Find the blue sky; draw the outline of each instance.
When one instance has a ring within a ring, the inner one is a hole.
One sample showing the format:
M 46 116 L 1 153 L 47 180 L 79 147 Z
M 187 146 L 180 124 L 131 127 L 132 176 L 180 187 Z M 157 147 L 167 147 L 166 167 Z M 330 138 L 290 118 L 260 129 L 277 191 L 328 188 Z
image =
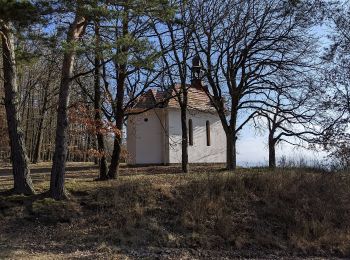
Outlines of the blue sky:
M 255 166 L 268 165 L 268 157 L 267 136 L 267 132 L 257 135 L 255 132 L 253 126 L 248 124 L 241 132 L 239 138 L 237 142 L 237 162 L 239 166 Z M 297 147 L 284 143 L 277 146 L 276 152 L 277 162 L 282 156 L 286 156 L 288 158 L 298 160 L 302 158 L 308 161 L 319 160 L 323 160 L 327 154 L 321 150 L 317 151 L 313 151 L 303 148 Z M 331 27 L 324 25 L 318 26 L 313 29 L 312 32 L 319 39 L 318 42 L 320 50 L 324 50 L 330 43 L 329 39 L 327 37 L 331 32 Z
M 252 127 L 248 126 L 242 131 L 237 143 L 237 164 L 240 166 L 264 166 L 268 165 L 268 155 L 267 138 L 267 134 L 261 135 L 256 135 Z M 322 151 L 312 151 L 307 149 L 296 147 L 285 143 L 277 146 L 276 153 L 277 163 L 281 157 L 285 156 L 290 159 L 294 159 L 297 161 L 301 158 L 311 162 L 314 160 L 322 160 L 326 155 L 326 153 Z

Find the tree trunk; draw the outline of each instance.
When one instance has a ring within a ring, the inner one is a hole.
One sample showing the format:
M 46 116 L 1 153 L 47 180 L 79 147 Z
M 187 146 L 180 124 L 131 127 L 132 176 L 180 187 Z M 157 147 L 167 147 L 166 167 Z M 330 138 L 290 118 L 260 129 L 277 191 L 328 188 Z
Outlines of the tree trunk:
M 115 126 L 117 131 L 115 133 L 113 152 L 109 169 L 108 174 L 109 179 L 116 179 L 119 174 L 119 167 L 121 151 L 122 137 L 124 117 L 124 98 L 125 86 L 126 74 L 125 76 L 126 65 L 121 65 L 119 71 L 117 81 L 117 91 L 116 104 L 114 109 L 115 115 L 116 124 Z
M 115 63 L 117 79 L 117 86 L 116 101 L 114 105 L 113 103 L 113 108 L 115 116 L 116 126 L 117 131 L 115 134 L 113 153 L 112 155 L 111 162 L 108 173 L 108 178 L 114 179 L 118 177 L 119 173 L 119 167 L 120 161 L 122 136 L 124 117 L 124 104 L 125 86 L 127 67 L 126 63 L 118 64 L 117 61 Z M 124 37 L 128 35 L 128 27 L 129 23 L 128 16 L 128 9 L 126 6 L 124 10 L 125 14 L 122 24 L 122 36 Z M 127 56 L 128 52 L 128 46 L 123 46 L 118 49 L 117 53 Z M 116 28 L 116 37 L 118 37 L 118 28 Z
M 275 141 L 272 136 L 271 138 L 269 135 L 269 140 L 268 144 L 269 148 L 269 168 L 271 169 L 275 169 L 276 167 L 276 160 L 275 145 L 276 145 Z
M 100 78 L 101 72 L 101 59 L 99 51 L 100 45 L 100 40 L 99 23 L 97 20 L 95 23 L 95 35 L 96 39 L 95 62 L 94 67 L 95 65 L 94 78 L 94 99 L 95 119 L 96 129 L 97 147 L 101 157 L 100 160 L 99 180 L 107 180 L 108 178 L 107 172 L 108 170 L 105 147 L 105 142 L 104 137 L 101 131 L 103 125 L 102 118 L 102 113 L 101 109 L 102 105 L 101 94 Z
M 108 177 L 111 179 L 116 179 L 119 174 L 119 164 L 121 152 L 122 136 L 124 117 L 124 106 L 123 108 L 124 102 L 125 83 L 126 77 L 124 71 L 126 70 L 126 66 L 122 65 L 120 68 L 119 75 L 117 81 L 117 92 L 116 105 L 114 110 L 115 112 L 116 125 L 115 126 L 117 130 L 115 134 L 114 143 L 113 153 L 112 155 L 111 162 L 108 173 Z
M 53 163 L 51 172 L 50 191 L 52 197 L 57 200 L 64 199 L 65 195 L 64 183 L 65 177 L 65 170 L 68 146 L 67 148 L 68 130 L 68 110 L 71 79 L 73 75 L 73 68 L 76 55 L 76 52 L 73 46 L 69 46 L 71 47 L 65 52 L 62 66 L 61 85 L 60 83 L 57 121 L 55 143 L 55 150 L 53 158 Z M 83 16 L 76 15 L 74 22 L 70 26 L 67 37 L 67 43 L 74 45 L 79 39 L 84 32 L 87 21 Z
M 43 137 L 42 136 L 43 131 L 42 130 L 44 123 L 44 118 L 46 113 L 48 98 L 48 91 L 49 85 L 47 85 L 44 91 L 44 97 L 42 109 L 41 108 L 40 114 L 37 137 L 35 146 L 34 151 L 33 158 L 32 162 L 35 164 L 39 162 L 41 158 L 41 146 Z
M 120 158 L 121 152 L 121 135 L 116 135 L 114 139 L 114 143 L 113 152 L 110 165 L 109 167 L 108 176 L 111 179 L 116 179 L 119 175 Z
M 29 126 L 30 108 L 31 108 L 29 104 L 31 104 L 30 99 L 31 101 L 31 94 L 29 91 L 28 97 L 25 104 L 27 105 L 22 107 L 27 108 L 25 113 L 23 108 L 22 118 L 26 120 L 24 132 L 24 144 L 27 146 L 29 142 L 28 143 L 29 133 Z
M 230 132 L 226 132 L 227 152 L 226 166 L 227 170 L 232 171 L 236 169 L 236 139 L 235 135 L 233 131 L 228 131 Z
M 36 128 L 35 111 L 34 106 L 35 100 L 35 96 L 33 92 L 31 103 L 31 113 L 29 117 L 26 118 L 28 119 L 32 119 L 31 122 L 31 127 L 30 125 L 31 130 L 30 135 L 31 133 L 31 137 L 27 146 L 26 146 L 29 152 L 30 153 L 28 155 L 31 162 L 33 158 L 34 151 L 36 132 Z
M 188 173 L 188 142 L 187 123 L 187 90 L 185 85 L 182 90 L 182 94 L 183 98 L 181 102 L 181 117 L 182 137 L 182 172 L 184 173 Z
M 104 180 L 108 179 L 108 175 L 107 174 L 108 168 L 106 156 L 105 145 L 104 138 L 102 134 L 99 133 L 97 134 L 98 150 L 101 155 L 100 162 L 100 174 L 99 178 L 100 180 Z
M 98 144 L 97 135 L 96 135 L 93 141 L 93 145 L 94 149 L 98 150 Z M 99 165 L 99 164 L 100 158 L 99 160 L 98 156 L 94 156 L 93 161 L 95 165 Z M 106 174 L 107 176 L 107 173 Z
M 23 133 L 20 127 L 18 116 L 18 94 L 17 75 L 15 57 L 14 36 L 11 30 L 13 29 L 10 23 L 6 23 L 1 28 L 2 53 L 3 55 L 3 71 L 5 95 L 5 106 L 7 119 L 8 131 L 10 140 L 11 154 L 11 158 L 13 170 L 14 184 L 14 192 L 21 194 L 33 194 L 34 190 L 30 176 L 30 172 L 28 164 L 28 159 L 24 143 Z
M 41 158 L 40 159 L 41 150 L 42 136 L 43 120 L 43 115 L 42 115 L 39 122 L 37 137 L 35 146 L 34 151 L 33 158 L 32 162 L 35 164 L 39 162 Z
M 119 75 L 120 75 L 117 80 L 117 96 L 115 112 L 116 125 L 115 126 L 117 130 L 115 134 L 113 152 L 109 169 L 108 173 L 108 177 L 111 179 L 116 179 L 119 175 L 119 168 L 121 151 L 122 137 L 123 126 L 124 116 L 124 110 L 123 106 L 124 102 L 124 92 L 125 78 L 126 80 L 125 74 L 120 72 Z M 123 71 L 124 66 L 121 66 L 121 71 Z

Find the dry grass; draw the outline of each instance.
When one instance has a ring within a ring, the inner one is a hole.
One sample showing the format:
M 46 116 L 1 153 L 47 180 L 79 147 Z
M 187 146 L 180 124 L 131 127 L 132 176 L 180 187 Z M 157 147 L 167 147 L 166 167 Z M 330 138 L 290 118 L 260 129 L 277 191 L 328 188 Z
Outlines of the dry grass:
M 190 174 L 143 174 L 139 168 L 136 174 L 127 175 L 128 168 L 118 181 L 104 182 L 94 182 L 91 172 L 83 178 L 70 178 L 67 182 L 67 188 L 71 195 L 70 201 L 58 202 L 40 196 L 26 197 L 18 196 L 0 197 L 0 258 L 13 257 L 24 252 L 48 256 L 80 258 L 79 252 L 90 252 L 95 256 L 110 258 L 124 248 L 185 248 L 235 251 L 247 256 L 263 256 L 270 253 L 281 255 L 322 256 L 350 257 L 350 176 L 337 174 L 303 173 L 293 170 L 269 172 L 264 169 L 240 170 L 235 173 L 222 172 Z M 47 179 L 38 177 L 35 182 L 38 192 L 47 190 Z M 92 257 L 88 253 L 86 258 Z

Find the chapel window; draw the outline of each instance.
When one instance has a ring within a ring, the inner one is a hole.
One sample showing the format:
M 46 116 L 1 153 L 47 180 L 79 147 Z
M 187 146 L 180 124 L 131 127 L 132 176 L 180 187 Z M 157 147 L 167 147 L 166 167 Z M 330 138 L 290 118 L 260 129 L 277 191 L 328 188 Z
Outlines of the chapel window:
M 192 146 L 193 146 L 193 126 L 192 119 L 189 119 L 188 123 L 189 135 L 189 145 Z
M 211 146 L 210 133 L 210 122 L 208 121 L 206 121 L 206 136 L 207 146 Z

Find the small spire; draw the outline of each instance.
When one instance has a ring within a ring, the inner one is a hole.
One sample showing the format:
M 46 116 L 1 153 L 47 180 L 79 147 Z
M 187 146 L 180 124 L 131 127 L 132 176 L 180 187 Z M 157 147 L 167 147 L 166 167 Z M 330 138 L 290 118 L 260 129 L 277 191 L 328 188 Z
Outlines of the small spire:
M 201 63 L 199 55 L 197 55 L 193 58 L 192 63 L 193 68 L 201 68 Z
M 201 63 L 200 56 L 197 54 L 192 60 L 192 78 L 191 83 L 192 87 L 198 88 L 202 88 L 203 86 L 201 79 L 202 66 Z

